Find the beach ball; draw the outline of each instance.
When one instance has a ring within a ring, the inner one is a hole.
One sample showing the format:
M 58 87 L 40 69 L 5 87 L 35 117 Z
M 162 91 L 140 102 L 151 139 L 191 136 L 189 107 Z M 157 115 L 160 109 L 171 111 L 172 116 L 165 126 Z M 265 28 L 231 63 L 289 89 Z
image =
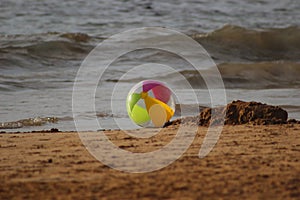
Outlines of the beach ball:
M 126 102 L 127 111 L 130 118 L 134 123 L 142 127 L 163 127 L 165 123 L 171 119 L 174 114 L 175 110 L 175 103 L 172 92 L 165 84 L 159 81 L 153 80 L 146 80 L 137 84 L 132 88 L 128 94 Z

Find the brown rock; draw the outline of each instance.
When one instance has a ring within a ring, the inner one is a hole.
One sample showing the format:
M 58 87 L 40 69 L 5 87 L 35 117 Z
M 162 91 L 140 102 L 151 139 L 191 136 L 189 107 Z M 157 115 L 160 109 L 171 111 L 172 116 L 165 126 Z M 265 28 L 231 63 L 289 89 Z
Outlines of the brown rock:
M 284 124 L 288 123 L 287 119 L 289 114 L 283 109 L 279 107 L 265 104 L 258 102 L 246 102 L 238 100 L 230 103 L 225 107 L 210 108 L 206 108 L 202 110 L 202 111 L 198 117 L 193 117 L 178 119 L 172 122 L 170 122 L 165 126 L 191 123 L 197 123 L 201 126 L 216 125 L 220 125 L 224 124 L 229 125 L 252 124 L 257 125 L 280 124 Z M 213 112 L 216 114 L 212 115 L 212 113 Z
M 283 124 L 287 123 L 288 113 L 281 108 L 277 106 L 273 106 L 265 104 L 258 102 L 246 102 L 238 100 L 239 101 L 234 101 L 225 107 L 221 107 L 213 109 L 209 108 L 202 111 L 200 115 L 199 125 L 203 125 L 205 126 L 209 125 L 212 119 L 212 123 L 221 125 L 223 121 L 221 116 L 224 116 L 224 124 L 233 125 L 246 124 L 250 123 L 251 124 L 261 125 L 270 124 Z M 218 114 L 211 119 L 211 114 L 212 110 Z
M 295 119 L 290 119 L 286 122 L 289 124 L 300 124 L 300 121 L 298 121 Z

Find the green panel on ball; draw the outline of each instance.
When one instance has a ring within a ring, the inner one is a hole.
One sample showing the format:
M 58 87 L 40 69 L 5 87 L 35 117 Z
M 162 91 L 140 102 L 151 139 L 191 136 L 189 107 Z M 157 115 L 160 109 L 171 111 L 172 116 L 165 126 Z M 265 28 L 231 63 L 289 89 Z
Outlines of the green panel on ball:
M 128 113 L 131 113 L 134 106 L 141 98 L 141 95 L 137 93 L 133 93 L 127 97 L 127 109 Z
M 131 112 L 130 117 L 136 124 L 141 125 L 149 121 L 150 121 L 150 117 L 147 111 L 147 110 L 136 104 L 133 108 Z

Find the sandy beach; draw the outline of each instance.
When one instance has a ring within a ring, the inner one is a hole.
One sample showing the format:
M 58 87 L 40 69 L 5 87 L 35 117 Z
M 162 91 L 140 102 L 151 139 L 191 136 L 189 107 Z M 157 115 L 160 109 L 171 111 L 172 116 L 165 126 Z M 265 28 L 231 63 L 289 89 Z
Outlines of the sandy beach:
M 0 200 L 21 199 L 42 200 L 46 199 L 139 200 L 260 199 L 300 199 L 300 22 L 300 1 L 248 0 L 213 1 L 209 0 L 168 0 L 162 1 L 144 0 L 122 1 L 118 0 L 72 1 L 49 0 L 39 1 L 1 0 L 0 9 Z M 111 154 L 113 147 L 107 138 L 118 147 L 118 154 Z M 152 127 L 162 127 L 158 133 L 147 138 L 149 132 L 156 133 L 158 129 Z M 208 126 L 217 128 L 207 135 Z M 208 155 L 200 157 L 211 149 L 210 144 L 215 145 Z M 133 173 L 116 170 L 120 167 Z M 128 132 L 139 132 L 134 137 Z M 102 155 L 98 161 L 93 155 Z
M 217 144 L 207 157 L 200 159 L 198 153 L 207 129 L 206 127 L 199 127 L 197 134 L 190 148 L 175 162 L 163 169 L 150 173 L 134 174 L 117 171 L 106 166 L 92 157 L 82 144 L 77 132 L 37 133 L 8 133 L 0 134 L 0 147 L 1 151 L 0 164 L 0 199 L 298 199 L 300 195 L 300 124 L 286 124 L 284 125 L 240 125 L 236 126 L 226 125 Z M 135 152 L 148 152 L 162 147 L 172 139 L 177 129 L 175 125 L 163 129 L 159 134 L 148 139 L 135 139 L 119 131 L 105 131 L 108 137 L 121 148 Z

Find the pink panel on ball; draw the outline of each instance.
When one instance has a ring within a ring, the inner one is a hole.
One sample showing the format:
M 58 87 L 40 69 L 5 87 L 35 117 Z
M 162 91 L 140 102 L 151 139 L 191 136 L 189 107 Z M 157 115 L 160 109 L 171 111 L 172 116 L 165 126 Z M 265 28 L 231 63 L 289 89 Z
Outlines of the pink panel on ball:
M 153 93 L 156 99 L 157 99 L 165 103 L 166 103 L 170 100 L 171 94 L 171 93 L 170 89 L 162 85 L 158 85 L 158 86 L 152 88 Z
M 157 86 L 163 85 L 159 82 L 154 80 L 145 80 L 147 81 L 143 81 L 143 92 L 147 92 L 153 88 Z

